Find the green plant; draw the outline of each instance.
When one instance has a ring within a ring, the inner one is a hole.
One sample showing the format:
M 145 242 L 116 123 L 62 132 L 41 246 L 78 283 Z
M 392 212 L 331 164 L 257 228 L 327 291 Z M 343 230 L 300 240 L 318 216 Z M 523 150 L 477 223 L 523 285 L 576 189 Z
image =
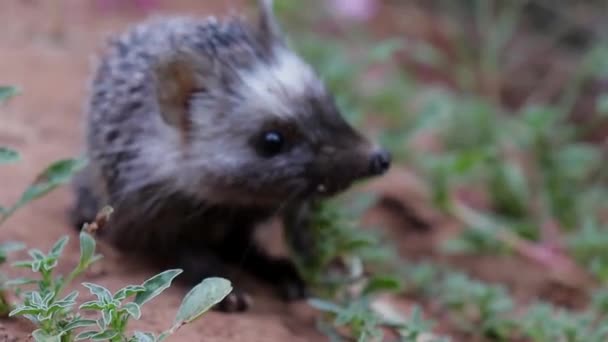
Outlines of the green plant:
M 172 280 L 182 272 L 178 269 L 165 271 L 149 279 L 140 285 L 128 285 L 113 294 L 102 286 L 90 283 L 82 283 L 97 299 L 83 303 L 75 310 L 76 302 L 79 292 L 73 291 L 61 298 L 66 287 L 100 257 L 94 254 L 95 248 L 95 239 L 84 229 L 80 234 L 80 261 L 73 271 L 66 277 L 53 274 L 68 240 L 67 236 L 58 240 L 46 254 L 36 249 L 29 250 L 31 259 L 14 263 L 15 267 L 27 268 L 40 275 L 40 278 L 25 278 L 9 280 L 6 285 L 21 289 L 27 285 L 34 285 L 33 290 L 22 293 L 23 301 L 11 312 L 9 316 L 22 316 L 33 322 L 39 328 L 32 333 L 36 341 L 65 341 L 88 340 L 131 341 L 162 341 L 182 326 L 194 320 L 230 293 L 232 288 L 230 282 L 222 278 L 208 278 L 192 289 L 184 298 L 173 325 L 167 330 L 157 336 L 149 332 L 136 332 L 130 336 L 126 330 L 129 319 L 140 319 L 143 305 L 160 294 L 171 285 Z M 87 311 L 97 312 L 98 317 L 94 319 L 86 318 L 82 313 Z

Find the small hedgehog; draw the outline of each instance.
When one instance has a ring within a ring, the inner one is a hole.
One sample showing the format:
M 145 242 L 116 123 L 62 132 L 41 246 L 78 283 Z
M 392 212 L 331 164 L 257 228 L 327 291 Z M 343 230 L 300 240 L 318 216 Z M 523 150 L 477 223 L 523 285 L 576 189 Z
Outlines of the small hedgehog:
M 111 205 L 115 212 L 101 235 L 120 249 L 162 262 L 162 267 L 175 267 L 185 270 L 181 278 L 194 284 L 209 276 L 226 276 L 228 265 L 236 266 L 276 286 L 287 301 L 306 297 L 306 287 L 291 260 L 269 255 L 253 238 L 256 227 L 273 218 L 282 219 L 292 246 L 304 252 L 310 245 L 308 218 L 311 203 L 346 190 L 354 181 L 383 174 L 389 167 L 391 158 L 388 152 L 372 143 L 345 121 L 333 98 L 313 69 L 289 47 L 272 11 L 272 0 L 258 0 L 259 18 L 254 25 L 237 16 L 222 20 L 173 17 L 149 19 L 112 40 L 102 57 L 95 73 L 87 106 L 86 127 L 88 165 L 74 180 L 76 202 L 70 215 L 76 228 L 91 220 L 102 206 Z M 243 311 L 249 306 L 249 298 L 236 284 L 234 292 L 216 307 L 225 311 Z

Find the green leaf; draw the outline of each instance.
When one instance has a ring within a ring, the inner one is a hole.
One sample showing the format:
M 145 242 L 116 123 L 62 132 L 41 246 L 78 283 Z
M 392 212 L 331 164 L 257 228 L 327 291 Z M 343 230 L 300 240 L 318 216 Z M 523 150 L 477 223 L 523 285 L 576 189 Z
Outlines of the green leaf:
M 142 292 L 146 291 L 146 288 L 142 286 L 138 285 L 129 285 L 117 291 L 113 298 L 116 300 L 121 301 L 127 298 Z
M 114 330 L 108 330 L 101 332 L 91 336 L 90 337 L 91 340 L 106 341 L 111 339 L 119 335 L 119 332 Z
M 102 317 L 104 325 L 104 327 L 110 326 L 113 321 L 116 316 L 116 313 L 114 309 L 111 309 L 107 310 L 107 309 L 102 311 Z
M 63 328 L 63 332 L 68 332 L 79 328 L 96 325 L 96 321 L 94 320 L 81 319 L 77 319 L 72 321 Z
M 94 294 L 98 299 L 100 301 L 104 303 L 108 303 L 112 301 L 112 295 L 109 290 L 99 285 L 94 284 L 85 282 L 86 283 L 82 283 L 82 285 L 88 288 L 92 294 Z
M 36 329 L 32 334 L 32 336 L 36 342 L 61 342 L 61 337 L 64 333 L 61 333 L 57 335 L 53 335 L 53 336 L 49 335 L 41 329 Z
M 364 295 L 368 295 L 376 292 L 385 291 L 390 291 L 392 292 L 400 290 L 402 286 L 401 282 L 397 278 L 390 276 L 375 276 L 371 278 L 364 288 L 363 293 Z
M 13 267 L 18 268 L 33 268 L 33 262 L 29 260 L 24 260 L 22 261 L 18 261 L 11 264 Z
M 69 240 L 69 236 L 65 236 L 61 238 L 53 245 L 53 246 L 48 254 L 57 257 L 61 256 L 65 247 Z
M 17 316 L 30 315 L 35 315 L 41 312 L 41 309 L 36 307 L 30 306 L 18 306 L 18 307 L 14 309 L 9 313 L 9 317 Z
M 0 165 L 13 163 L 19 161 L 20 157 L 18 152 L 8 148 L 4 147 L 0 147 Z
M 217 277 L 211 277 L 204 280 L 188 292 L 181 304 L 175 319 L 175 324 L 179 325 L 193 321 L 227 296 L 232 290 L 232 286 L 230 281 L 226 279 Z
M 31 284 L 38 283 L 38 280 L 34 279 L 26 278 L 17 278 L 13 279 L 10 279 L 3 284 L 7 287 L 17 287 Z
M 41 197 L 60 185 L 66 184 L 71 179 L 72 175 L 82 169 L 86 164 L 85 160 L 77 159 L 64 159 L 53 163 L 37 176 L 35 180 L 22 195 L 16 206 L 18 208 L 32 201 Z
M 142 332 L 137 331 L 134 333 L 135 341 L 140 342 L 154 342 L 157 340 L 156 339 L 153 333 Z
M 165 271 L 145 281 L 142 285 L 145 289 L 145 291 L 137 293 L 134 302 L 140 305 L 140 306 L 157 296 L 166 289 L 170 286 L 173 279 L 183 272 L 181 269 L 174 269 Z
M 97 301 L 91 301 L 83 303 L 79 306 L 79 310 L 86 310 L 97 311 L 101 311 L 106 307 L 103 305 L 104 304 Z
M 158 342 L 162 342 L 163 341 L 173 333 L 170 331 L 165 331 L 158 336 L 156 341 Z
M 314 308 L 321 311 L 325 312 L 329 312 L 337 314 L 343 310 L 343 308 L 336 304 L 328 301 L 319 299 L 314 299 L 314 298 L 308 300 L 308 304 Z
M 0 102 L 2 102 L 18 94 L 19 93 L 19 89 L 15 87 L 11 86 L 0 86 Z
M 92 336 L 96 335 L 99 333 L 96 331 L 85 331 L 87 332 L 83 332 L 77 335 L 75 338 L 76 341 L 86 340 L 90 340 Z
M 80 241 L 80 258 L 79 263 L 76 269 L 86 269 L 93 261 L 98 260 L 94 256 L 96 246 L 96 242 L 94 238 L 90 234 L 83 230 L 82 230 L 79 237 Z
M 140 306 L 135 303 L 131 302 L 124 305 L 123 308 L 125 310 L 129 313 L 130 316 L 137 320 L 139 320 L 141 317 L 141 311 Z

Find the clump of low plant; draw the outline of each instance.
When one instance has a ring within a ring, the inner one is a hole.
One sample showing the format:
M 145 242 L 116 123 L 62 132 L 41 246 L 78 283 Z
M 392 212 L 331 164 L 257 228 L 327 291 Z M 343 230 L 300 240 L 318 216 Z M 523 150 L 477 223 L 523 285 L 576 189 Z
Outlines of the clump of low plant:
M 136 332 L 131 335 L 126 331 L 129 320 L 141 318 L 143 305 L 162 293 L 183 270 L 178 269 L 165 271 L 147 280 L 139 285 L 128 285 L 113 293 L 101 285 L 90 283 L 81 283 L 97 299 L 77 305 L 79 291 L 75 290 L 64 296 L 65 289 L 72 285 L 73 281 L 101 257 L 95 254 L 95 240 L 85 228 L 80 232 L 80 260 L 74 269 L 66 276 L 55 274 L 61 255 L 68 242 L 68 237 L 61 238 L 52 246 L 47 254 L 35 248 L 29 251 L 30 259 L 16 262 L 12 266 L 30 269 L 39 277 L 14 279 L 7 282 L 7 286 L 18 287 L 18 293 L 22 300 L 9 315 L 15 317 L 24 317 L 31 321 L 38 327 L 32 334 L 36 341 L 60 341 L 65 342 L 83 340 L 134 341 L 163 341 L 183 325 L 192 321 L 228 295 L 232 289 L 230 282 L 222 278 L 208 278 L 192 289 L 185 297 L 172 326 L 158 336 L 150 332 Z M 107 218 L 100 214 L 94 226 L 101 226 Z M 92 312 L 96 315 L 90 319 L 86 312 Z M 33 289 L 24 291 L 26 286 Z

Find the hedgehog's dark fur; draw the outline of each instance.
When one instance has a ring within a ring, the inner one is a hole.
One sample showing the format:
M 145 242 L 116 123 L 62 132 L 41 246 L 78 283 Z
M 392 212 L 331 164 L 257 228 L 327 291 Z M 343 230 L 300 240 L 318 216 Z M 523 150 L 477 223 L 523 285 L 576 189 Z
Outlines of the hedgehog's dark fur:
M 102 234 L 122 250 L 139 253 L 164 262 L 163 266 L 184 268 L 183 278 L 195 283 L 208 276 L 225 276 L 223 263 L 233 263 L 280 287 L 287 298 L 302 298 L 306 289 L 291 262 L 269 256 L 252 241 L 255 226 L 277 215 L 301 218 L 287 228 L 298 232 L 290 236 L 305 236 L 306 206 L 312 199 L 330 195 L 346 189 L 353 181 L 384 172 L 388 167 L 389 157 L 346 123 L 323 84 L 308 65 L 290 50 L 282 37 L 271 11 L 271 1 L 261 0 L 261 20 L 254 26 L 237 17 L 219 21 L 215 19 L 163 18 L 146 21 L 113 40 L 102 57 L 92 82 L 91 96 L 87 108 L 87 154 L 90 164 L 73 182 L 77 199 L 71 215 L 75 226 L 91 220 L 102 205 L 110 205 L 116 210 Z M 227 310 L 244 309 L 247 302 L 236 285 L 238 290 L 219 307 Z

